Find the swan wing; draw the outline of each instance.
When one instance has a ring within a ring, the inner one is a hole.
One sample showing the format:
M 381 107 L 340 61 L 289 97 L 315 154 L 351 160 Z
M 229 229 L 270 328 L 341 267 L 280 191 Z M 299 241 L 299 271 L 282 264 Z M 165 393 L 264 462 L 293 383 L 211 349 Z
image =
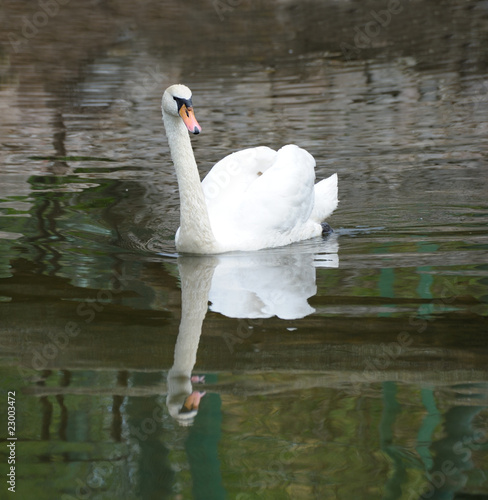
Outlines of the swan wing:
M 214 166 L 206 176 L 202 182 L 202 187 L 211 219 L 219 214 L 222 210 L 229 211 L 242 196 L 252 183 L 267 170 L 268 170 L 273 163 L 277 155 L 276 151 L 264 146 L 260 146 L 235 152 L 225 157 L 216 164 Z
M 294 145 L 286 145 L 278 151 L 272 165 L 249 185 L 245 193 L 245 197 L 241 199 L 235 214 L 235 218 L 242 230 L 252 232 L 258 237 L 273 233 L 283 234 L 291 231 L 298 225 L 306 224 L 313 209 L 314 201 L 315 160 L 308 152 Z
M 284 245 L 321 234 L 322 229 L 316 218 L 331 210 L 334 202 L 320 201 L 318 208 L 314 208 L 316 195 L 321 198 L 334 190 L 333 181 L 319 183 L 319 188 L 315 190 L 315 160 L 308 152 L 295 145 L 287 145 L 276 152 L 270 148 L 262 147 L 243 150 L 228 156 L 215 165 L 203 181 L 202 184 L 213 232 L 225 251 L 232 250 L 250 250 Z M 312 213 L 317 217 L 311 218 Z
M 336 173 L 317 183 L 314 188 L 315 194 L 315 203 L 310 218 L 315 222 L 319 223 L 327 219 L 337 207 L 338 203 L 338 179 Z

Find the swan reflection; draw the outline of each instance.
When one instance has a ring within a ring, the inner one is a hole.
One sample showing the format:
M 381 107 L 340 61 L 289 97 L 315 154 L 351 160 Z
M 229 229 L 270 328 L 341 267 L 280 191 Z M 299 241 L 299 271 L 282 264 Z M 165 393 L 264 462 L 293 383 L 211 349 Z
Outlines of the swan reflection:
M 201 399 L 206 393 L 193 389 L 193 384 L 204 383 L 203 377 L 192 377 L 191 373 L 196 362 L 196 357 L 204 319 L 210 303 L 210 310 L 232 318 L 268 318 L 274 316 L 287 320 L 302 318 L 314 312 L 307 300 L 316 293 L 316 267 L 338 267 L 338 248 L 337 237 L 334 233 L 318 246 L 305 245 L 250 253 L 239 253 L 214 256 L 179 256 L 178 263 L 182 294 L 182 315 L 175 350 L 173 365 L 168 374 L 168 387 L 167 404 L 170 415 L 182 425 L 191 425 L 197 413 Z

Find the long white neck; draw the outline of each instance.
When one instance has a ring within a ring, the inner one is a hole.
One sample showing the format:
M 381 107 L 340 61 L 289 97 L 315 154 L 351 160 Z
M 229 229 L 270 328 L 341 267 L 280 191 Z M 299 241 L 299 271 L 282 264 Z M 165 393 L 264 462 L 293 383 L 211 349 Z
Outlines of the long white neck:
M 163 119 L 178 182 L 180 198 L 180 227 L 176 243 L 178 251 L 194 253 L 214 253 L 218 247 L 212 231 L 206 204 L 197 167 L 194 156 L 188 131 L 180 117 L 175 117 L 163 112 Z

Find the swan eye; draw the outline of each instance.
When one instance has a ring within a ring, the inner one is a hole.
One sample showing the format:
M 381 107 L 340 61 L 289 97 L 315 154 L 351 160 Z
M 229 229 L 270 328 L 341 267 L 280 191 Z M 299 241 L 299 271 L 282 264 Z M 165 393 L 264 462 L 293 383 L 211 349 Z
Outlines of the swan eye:
M 180 113 L 181 108 L 184 104 L 186 107 L 187 108 L 191 108 L 192 106 L 192 102 L 191 98 L 189 99 L 180 98 L 175 96 L 173 96 L 173 97 L 177 104 L 178 108 L 178 113 Z

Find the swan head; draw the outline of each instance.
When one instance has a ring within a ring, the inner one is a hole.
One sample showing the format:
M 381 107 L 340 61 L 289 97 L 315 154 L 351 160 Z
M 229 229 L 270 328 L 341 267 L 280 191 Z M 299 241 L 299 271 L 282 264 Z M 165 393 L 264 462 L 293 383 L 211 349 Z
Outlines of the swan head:
M 178 83 L 167 88 L 164 93 L 162 99 L 162 110 L 163 116 L 168 115 L 182 119 L 189 132 L 194 134 L 198 134 L 201 132 L 201 128 L 196 119 L 193 110 L 191 89 Z

